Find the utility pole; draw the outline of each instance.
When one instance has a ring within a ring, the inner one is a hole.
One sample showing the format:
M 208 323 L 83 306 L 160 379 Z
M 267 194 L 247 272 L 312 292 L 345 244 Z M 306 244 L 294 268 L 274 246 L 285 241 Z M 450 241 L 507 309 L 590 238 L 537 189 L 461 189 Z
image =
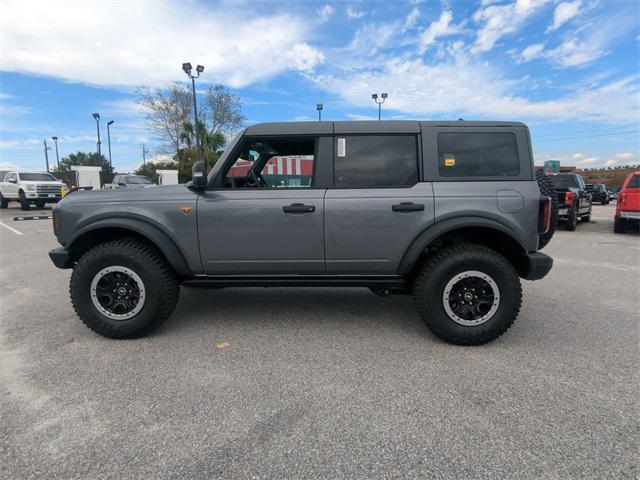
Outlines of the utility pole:
M 59 156 L 58 149 L 58 138 L 57 136 L 53 136 L 52 139 L 54 140 L 56 153 L 57 167 L 57 171 L 59 174 L 60 170 Z
M 143 161 L 143 165 L 146 165 L 146 147 L 144 143 L 142 146 Z
M 44 139 L 44 148 L 46 167 L 46 171 L 49 172 L 50 170 L 49 165 L 48 154 L 48 150 L 52 149 L 50 148 L 52 147 L 48 147 L 46 139 Z

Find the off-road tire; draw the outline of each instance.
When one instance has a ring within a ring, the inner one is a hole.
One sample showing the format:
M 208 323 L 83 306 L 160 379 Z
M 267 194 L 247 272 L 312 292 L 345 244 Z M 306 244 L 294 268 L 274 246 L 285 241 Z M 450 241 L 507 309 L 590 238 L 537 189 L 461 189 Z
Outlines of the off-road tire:
M 553 185 L 549 179 L 548 176 L 543 173 L 537 173 L 536 178 L 541 194 L 551 198 L 551 208 L 550 223 L 548 231 L 539 235 L 538 249 L 542 249 L 549 243 L 553 236 L 557 227 L 558 217 L 558 201 L 557 194 L 554 190 Z
M 568 217 L 565 226 L 568 231 L 575 231 L 577 224 L 577 205 L 573 207 L 572 207 L 568 213 Z
M 19 200 L 21 208 L 22 211 L 26 211 L 30 210 L 30 204 L 28 199 L 23 191 L 19 191 Z
M 103 243 L 85 253 L 74 267 L 70 283 L 70 294 L 72 303 L 77 314 L 86 326 L 95 332 L 106 337 L 117 339 L 137 338 L 146 335 L 161 325 L 174 312 L 179 296 L 179 284 L 173 271 L 165 259 L 156 248 L 143 241 L 132 239 L 124 239 Z M 99 271 L 110 266 L 123 266 L 135 272 L 143 282 L 146 293 L 145 303 L 140 311 L 129 320 L 114 320 L 101 313 L 93 304 L 90 291 L 92 280 Z
M 590 222 L 591 214 L 591 212 L 588 213 L 590 214 L 584 215 L 581 217 L 581 221 L 582 223 L 586 223 Z
M 43 209 L 45 206 L 45 202 L 41 200 L 37 200 L 34 202 L 36 207 L 39 209 Z
M 0 193 L 0 209 L 4 209 L 8 208 L 9 201 Z
M 432 254 L 426 261 L 416 276 L 413 285 L 413 300 L 416 311 L 427 326 L 436 336 L 447 342 L 458 345 L 480 345 L 493 341 L 509 329 L 518 315 L 521 305 L 522 293 L 519 275 L 507 259 L 492 249 L 474 244 L 462 244 L 444 248 Z M 470 270 L 479 271 L 491 277 L 497 285 L 500 297 L 498 308 L 490 319 L 479 325 L 467 326 L 455 322 L 446 313 L 442 298 L 446 284 L 458 274 Z

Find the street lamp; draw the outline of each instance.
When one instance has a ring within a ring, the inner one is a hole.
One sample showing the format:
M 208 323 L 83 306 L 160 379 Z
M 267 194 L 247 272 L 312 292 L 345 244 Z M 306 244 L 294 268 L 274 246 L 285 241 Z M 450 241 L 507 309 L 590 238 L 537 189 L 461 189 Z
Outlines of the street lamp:
M 93 113 L 92 115 L 96 122 L 97 132 L 97 139 L 98 137 L 97 146 L 97 151 L 100 158 L 101 156 L 101 151 L 100 130 L 99 126 L 100 118 L 100 114 L 98 113 Z
M 57 170 L 59 174 L 60 172 L 60 167 L 58 149 L 58 138 L 57 136 L 53 136 L 52 138 L 55 144 L 56 155 L 57 165 Z
M 372 94 L 372 98 L 378 106 L 379 111 L 378 114 L 378 120 L 381 120 L 381 107 L 382 105 L 385 101 L 388 96 L 387 93 L 383 93 L 380 95 L 381 99 L 382 100 L 378 101 L 378 94 L 373 93 L 375 94 Z
M 197 75 L 192 75 L 192 68 L 191 64 L 187 62 L 182 64 L 182 69 L 192 81 L 193 102 L 194 114 L 194 130 L 196 139 L 197 159 L 199 162 L 201 159 L 201 153 L 199 141 L 198 128 L 197 103 L 196 100 L 195 79 L 199 78 L 200 74 L 204 71 L 204 66 L 198 65 L 196 68 Z M 206 171 L 206 159 L 205 161 L 205 173 Z
M 316 107 L 318 112 L 318 120 L 321 121 L 321 113 L 323 109 L 323 105 L 322 103 L 318 103 Z
M 115 121 L 111 120 L 107 123 L 108 139 L 108 144 L 109 164 L 112 169 L 111 147 L 110 138 L 110 124 L 111 126 L 114 122 Z

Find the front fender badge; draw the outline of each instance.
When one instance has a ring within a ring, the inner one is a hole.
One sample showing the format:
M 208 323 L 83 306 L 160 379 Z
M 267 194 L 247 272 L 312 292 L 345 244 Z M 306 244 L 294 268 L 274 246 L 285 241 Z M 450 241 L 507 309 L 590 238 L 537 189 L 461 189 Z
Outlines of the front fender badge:
M 184 205 L 180 207 L 182 211 L 185 215 L 189 215 L 192 209 L 192 206 L 190 205 Z

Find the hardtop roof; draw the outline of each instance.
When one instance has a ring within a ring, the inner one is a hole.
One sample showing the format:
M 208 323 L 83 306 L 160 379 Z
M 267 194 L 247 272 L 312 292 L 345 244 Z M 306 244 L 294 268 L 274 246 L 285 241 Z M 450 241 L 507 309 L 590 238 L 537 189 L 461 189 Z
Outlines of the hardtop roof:
M 419 133 L 421 127 L 527 127 L 523 122 L 501 121 L 468 121 L 464 120 L 448 121 L 441 120 L 431 121 L 407 120 L 359 120 L 357 121 L 327 121 L 271 122 L 254 124 L 246 129 L 246 135 L 304 134 L 363 133 Z

